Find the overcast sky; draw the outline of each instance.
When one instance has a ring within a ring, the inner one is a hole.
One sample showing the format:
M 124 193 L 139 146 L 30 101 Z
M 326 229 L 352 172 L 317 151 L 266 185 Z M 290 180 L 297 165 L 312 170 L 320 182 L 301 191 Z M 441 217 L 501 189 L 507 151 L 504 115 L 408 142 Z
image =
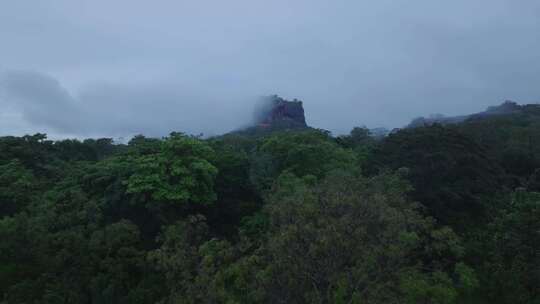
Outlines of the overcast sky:
M 167 135 L 171 130 L 192 133 L 219 134 L 244 125 L 251 119 L 254 100 L 259 96 L 272 94 L 303 100 L 308 124 L 340 134 L 358 125 L 393 127 L 402 126 L 415 117 L 438 113 L 451 115 L 475 112 L 508 99 L 523 103 L 540 102 L 540 0 L 371 0 L 270 0 L 189 0 L 0 0 L 0 135 L 46 132 L 55 137 L 124 137 L 141 133 L 153 136 Z

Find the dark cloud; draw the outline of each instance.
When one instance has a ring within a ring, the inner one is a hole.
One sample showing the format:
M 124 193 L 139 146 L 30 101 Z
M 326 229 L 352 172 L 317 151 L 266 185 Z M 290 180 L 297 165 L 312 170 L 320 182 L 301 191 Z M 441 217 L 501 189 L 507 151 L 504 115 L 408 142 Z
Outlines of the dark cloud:
M 67 131 L 83 119 L 75 101 L 65 89 L 60 84 L 57 80 L 38 73 L 18 71 L 12 71 L 4 73 L 0 79 L 0 85 L 4 92 L 5 103 L 18 110 L 27 121 L 38 126 Z
M 251 112 L 244 112 L 243 108 L 249 108 L 249 99 L 239 97 L 233 100 L 228 96 L 213 96 L 209 94 L 204 95 L 199 92 L 191 93 L 189 88 L 163 83 L 153 85 L 129 86 L 102 84 L 85 87 L 75 96 L 71 94 L 54 78 L 39 73 L 26 71 L 9 71 L 0 76 L 0 86 L 3 92 L 3 106 L 10 108 L 12 112 L 20 113 L 22 119 L 39 130 L 44 130 L 58 135 L 99 136 L 115 136 L 119 137 L 140 134 L 155 136 L 164 135 L 176 130 L 195 134 L 204 133 L 208 135 L 217 134 L 243 126 L 250 118 Z
M 195 133 L 221 133 L 246 123 L 251 115 L 254 97 L 276 93 L 290 99 L 297 98 L 304 101 L 308 124 L 344 133 L 356 125 L 396 127 L 403 125 L 416 116 L 438 113 L 453 115 L 478 111 L 506 99 L 528 102 L 540 101 L 540 38 L 540 2 L 533 0 L 514 1 L 510 0 L 403 1 L 399 0 L 363 1 L 284 0 L 180 1 L 166 0 L 155 2 L 132 0 L 105 1 L 21 0 L 0 3 L 0 66 L 8 71 L 18 70 L 35 72 L 5 72 L 3 105 L 5 109 L 0 116 L 0 132 L 5 133 L 51 130 L 59 134 L 124 136 L 135 133 L 163 135 L 174 129 Z

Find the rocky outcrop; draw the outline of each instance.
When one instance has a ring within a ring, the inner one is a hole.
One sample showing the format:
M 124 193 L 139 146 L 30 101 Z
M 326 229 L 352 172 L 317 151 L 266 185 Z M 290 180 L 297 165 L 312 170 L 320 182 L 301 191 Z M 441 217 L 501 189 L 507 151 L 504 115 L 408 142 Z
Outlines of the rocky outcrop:
M 288 101 L 275 95 L 263 98 L 262 105 L 256 110 L 256 125 L 263 128 L 306 128 L 307 126 L 305 118 L 304 110 L 302 101 L 294 99 L 293 101 Z

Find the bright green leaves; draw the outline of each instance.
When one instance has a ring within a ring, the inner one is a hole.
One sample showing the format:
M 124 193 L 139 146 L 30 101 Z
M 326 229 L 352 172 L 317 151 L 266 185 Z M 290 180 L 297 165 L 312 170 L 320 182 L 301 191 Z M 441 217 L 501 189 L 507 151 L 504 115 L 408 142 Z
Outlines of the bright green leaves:
M 328 171 L 341 169 L 346 170 L 352 169 L 356 161 L 354 153 L 338 146 L 326 132 L 311 130 L 303 132 L 278 134 L 280 136 L 272 136 L 265 141 L 259 149 L 263 152 L 269 153 L 277 163 L 278 171 L 289 170 L 298 176 L 313 175 L 319 178 L 323 177 Z
M 342 170 L 352 172 L 359 172 L 360 168 L 356 154 L 350 149 L 343 148 L 336 143 L 327 132 L 319 130 L 310 130 L 299 132 L 288 132 L 278 133 L 262 140 L 251 157 L 250 179 L 259 193 L 265 193 L 269 191 L 280 174 L 285 172 L 289 172 L 299 177 L 310 176 L 320 179 L 324 177 L 327 173 L 333 170 Z
M 127 181 L 127 193 L 148 195 L 152 200 L 179 203 L 188 203 L 188 202 L 205 204 L 212 203 L 216 198 L 214 191 L 214 182 L 218 172 L 216 167 L 210 161 L 214 155 L 214 151 L 205 143 L 198 139 L 177 133 L 172 134 L 161 142 L 160 149 L 154 153 L 136 156 L 134 160 L 135 172 Z

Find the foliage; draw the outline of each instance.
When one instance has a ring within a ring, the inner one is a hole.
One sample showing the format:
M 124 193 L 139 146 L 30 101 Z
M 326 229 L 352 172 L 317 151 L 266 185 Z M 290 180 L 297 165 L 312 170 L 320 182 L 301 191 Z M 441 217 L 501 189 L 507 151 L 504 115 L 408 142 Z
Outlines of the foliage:
M 468 137 L 454 130 L 438 125 L 402 130 L 389 136 L 378 148 L 374 155 L 371 165 L 371 171 L 378 166 L 393 169 L 406 168 L 406 175 L 414 187 L 413 198 L 422 203 L 429 209 L 429 214 L 445 224 L 450 224 L 461 229 L 468 223 L 482 221 L 486 214 L 486 198 L 495 194 L 503 188 L 504 173 L 496 161 L 490 158 L 484 148 Z
M 507 205 L 499 210 L 486 229 L 478 232 L 477 239 L 481 241 L 479 250 L 485 253 L 485 260 L 479 265 L 482 273 L 485 277 L 484 293 L 488 295 L 491 303 L 538 303 L 540 297 L 540 193 L 530 193 L 520 190 L 512 194 Z M 513 293 L 508 293 L 509 288 Z
M 308 175 L 312 175 L 318 178 L 324 177 L 327 172 L 338 169 L 349 170 L 355 170 L 356 160 L 355 155 L 349 150 L 339 147 L 332 139 L 328 133 L 320 130 L 311 130 L 307 131 L 279 133 L 273 136 L 264 139 L 257 151 L 258 158 L 255 160 L 270 162 L 271 166 L 270 170 L 266 169 L 262 175 L 270 175 L 273 181 L 281 172 L 288 171 L 300 177 Z M 271 186 L 267 183 L 266 187 Z
M 165 201 L 175 203 L 199 203 L 206 204 L 211 203 L 216 199 L 213 189 L 214 180 L 217 174 L 217 170 L 208 159 L 213 157 L 213 152 L 211 148 L 196 138 L 191 138 L 182 134 L 174 133 L 169 137 L 162 141 L 160 149 L 155 153 L 137 156 L 134 161 L 135 173 L 127 180 L 127 193 L 145 194 L 157 201 Z
M 451 126 L 434 125 L 396 131 L 385 137 L 374 137 L 367 128 L 354 128 L 349 135 L 334 137 L 327 131 L 307 128 L 282 130 L 254 129 L 206 139 L 175 133 L 163 138 L 134 137 L 127 145 L 114 143 L 111 139 L 49 141 L 44 134 L 0 138 L 0 303 L 539 303 L 540 270 L 540 193 L 539 108 L 523 106 L 517 114 L 472 118 Z

